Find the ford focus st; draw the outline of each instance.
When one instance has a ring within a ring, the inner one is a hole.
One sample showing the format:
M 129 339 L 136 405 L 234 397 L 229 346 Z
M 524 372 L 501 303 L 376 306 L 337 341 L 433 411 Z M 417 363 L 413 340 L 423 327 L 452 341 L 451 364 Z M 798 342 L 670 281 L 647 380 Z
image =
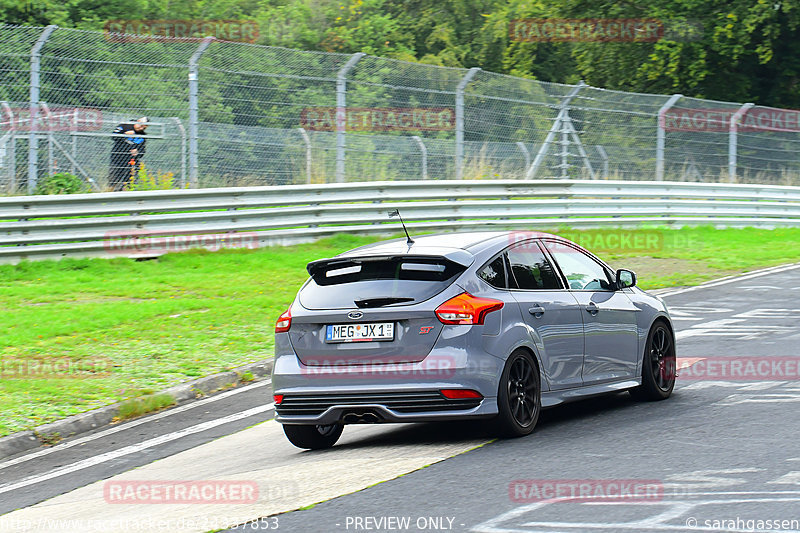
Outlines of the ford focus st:
M 635 274 L 628 270 L 614 270 L 585 249 L 561 237 L 537 232 L 477 232 L 435 235 L 393 240 L 361 247 L 332 258 L 313 261 L 306 266 L 310 276 L 287 311 L 280 316 L 276 325 L 273 385 L 276 416 L 292 444 L 309 450 L 330 447 L 338 440 L 345 424 L 490 419 L 499 435 L 511 437 L 532 433 L 541 410 L 567 401 L 626 390 L 639 400 L 660 400 L 671 396 L 675 374 L 675 342 L 670 318 L 663 301 L 637 288 Z

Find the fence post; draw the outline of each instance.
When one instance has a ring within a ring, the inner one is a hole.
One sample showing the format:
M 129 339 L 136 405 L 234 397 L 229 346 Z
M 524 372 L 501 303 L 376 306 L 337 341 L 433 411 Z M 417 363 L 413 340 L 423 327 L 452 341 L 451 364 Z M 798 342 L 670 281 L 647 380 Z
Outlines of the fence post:
M 72 115 L 71 128 L 71 146 L 72 156 L 73 160 L 77 160 L 77 133 L 79 129 L 79 110 L 76 106 L 73 111 Z M 76 172 L 75 163 L 71 161 L 70 173 L 75 174 Z
M 561 179 L 568 179 L 569 155 L 569 132 L 566 121 L 569 114 L 569 106 L 568 108 L 569 101 L 564 106 L 564 112 L 562 116 L 562 120 L 560 126 L 561 139 L 560 142 L 561 147 L 560 156 L 561 161 L 560 165 L 561 173 Z
M 305 146 L 305 155 L 306 177 L 306 183 L 310 184 L 312 181 L 312 154 L 311 147 L 310 138 L 307 132 L 303 127 L 297 128 L 303 139 Z
M 421 154 L 421 161 L 422 179 L 427 181 L 428 177 L 427 152 L 427 149 L 420 136 L 412 136 L 412 138 L 417 144 L 420 150 Z
M 337 73 L 336 92 L 336 139 L 337 143 L 336 164 L 335 176 L 336 182 L 345 182 L 345 177 L 346 139 L 345 135 L 346 127 L 346 77 L 348 73 L 365 54 L 363 53 L 355 53 Z
M 54 162 L 53 143 L 52 125 L 53 121 L 53 115 L 47 103 L 43 101 L 40 101 L 40 106 L 46 118 L 46 123 L 45 130 L 47 133 L 47 139 L 48 159 L 47 170 L 46 174 L 49 175 L 55 170 Z
M 600 156 L 603 162 L 603 178 L 606 179 L 608 178 L 609 170 L 609 159 L 608 155 L 606 151 L 602 145 L 596 145 L 596 149 Z
M 464 90 L 473 77 L 481 70 L 479 67 L 473 67 L 467 71 L 465 75 L 458 84 L 456 88 L 455 101 L 455 147 L 456 151 L 455 156 L 455 178 L 459 180 L 463 179 L 464 140 Z
M 728 163 L 729 183 L 736 183 L 737 163 L 738 124 L 741 118 L 750 108 L 754 107 L 754 103 L 745 103 L 731 116 L 729 128 L 729 144 Z
M 176 123 L 181 135 L 181 188 L 186 188 L 187 183 L 186 166 L 186 159 L 187 137 L 185 128 L 183 125 L 181 120 L 177 117 L 171 117 Z
M 30 113 L 30 125 L 28 155 L 28 176 L 27 185 L 28 193 L 32 194 L 36 187 L 38 179 L 38 139 L 36 130 L 40 93 L 40 63 L 41 57 L 40 52 L 45 43 L 53 32 L 58 27 L 55 25 L 49 25 L 44 30 L 32 48 L 30 55 L 30 93 L 29 97 Z
M 568 107 L 570 102 L 586 84 L 581 80 L 564 98 L 558 107 L 559 112 L 542 145 L 538 151 L 532 164 L 526 174 L 526 179 L 533 179 L 536 173 L 549 149 L 550 144 L 552 144 L 556 134 L 562 130 L 564 122 L 568 115 Z
M 6 101 L 0 102 L 0 106 L 8 116 L 9 126 L 8 138 L 6 152 L 7 169 L 8 177 L 8 192 L 12 193 L 16 192 L 16 165 L 15 140 L 16 127 L 14 123 L 14 112 Z
M 189 179 L 190 187 L 194 188 L 198 187 L 198 176 L 199 172 L 198 153 L 198 86 L 199 82 L 198 77 L 198 64 L 202 55 L 214 39 L 214 37 L 205 37 L 190 59 L 188 80 L 189 84 Z
M 523 154 L 525 162 L 524 169 L 528 169 L 531 163 L 530 156 L 530 152 L 527 147 L 524 143 L 520 141 L 521 142 L 516 142 L 516 146 L 520 149 Z
M 663 181 L 664 177 L 664 162 L 665 140 L 665 115 L 683 95 L 674 93 L 659 110 L 658 114 L 657 123 L 656 166 L 656 181 Z

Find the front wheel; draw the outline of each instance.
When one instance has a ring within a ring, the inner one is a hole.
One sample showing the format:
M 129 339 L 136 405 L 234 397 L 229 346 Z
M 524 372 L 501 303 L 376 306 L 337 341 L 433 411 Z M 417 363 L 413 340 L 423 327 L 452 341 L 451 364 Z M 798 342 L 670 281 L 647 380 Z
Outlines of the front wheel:
M 642 385 L 630 390 L 630 394 L 634 399 L 642 401 L 656 401 L 666 399 L 671 395 L 675 384 L 676 370 L 676 354 L 674 338 L 668 326 L 663 322 L 659 321 L 654 324 L 649 333 L 642 364 Z
M 330 448 L 337 442 L 343 431 L 343 424 L 319 425 L 293 425 L 285 424 L 283 428 L 285 435 L 292 444 L 299 448 L 314 450 Z
M 525 350 L 520 349 L 513 352 L 506 362 L 500 381 L 497 400 L 499 413 L 495 421 L 495 430 L 501 437 L 518 437 L 528 435 L 533 431 L 538 420 L 541 409 L 541 382 L 539 370 L 531 354 Z

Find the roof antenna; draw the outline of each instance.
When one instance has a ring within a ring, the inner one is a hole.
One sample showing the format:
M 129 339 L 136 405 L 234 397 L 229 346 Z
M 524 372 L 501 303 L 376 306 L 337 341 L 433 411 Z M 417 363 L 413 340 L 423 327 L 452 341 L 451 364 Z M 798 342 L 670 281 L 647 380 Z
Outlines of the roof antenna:
M 394 211 L 390 211 L 387 215 L 391 218 L 397 216 L 400 220 L 404 230 L 407 237 L 407 244 L 410 245 L 414 244 L 415 241 L 410 237 L 400 214 L 399 209 L 395 209 Z

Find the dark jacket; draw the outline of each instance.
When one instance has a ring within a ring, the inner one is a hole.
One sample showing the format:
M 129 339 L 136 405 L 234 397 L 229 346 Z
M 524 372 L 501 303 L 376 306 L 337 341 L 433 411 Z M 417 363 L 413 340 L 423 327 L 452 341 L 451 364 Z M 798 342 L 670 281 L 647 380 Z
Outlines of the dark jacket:
M 138 163 L 146 150 L 146 139 L 138 136 L 121 135 L 128 131 L 134 131 L 134 123 L 124 123 L 117 126 L 114 130 L 113 144 L 111 154 L 112 160 L 124 160 L 124 165 L 128 165 L 128 159 L 131 157 L 130 150 L 134 148 L 138 150 L 138 154 L 134 157 Z M 135 134 L 138 135 L 146 135 L 146 130 Z
M 140 136 L 122 135 L 127 131 L 135 131 L 133 123 L 125 123 L 117 126 L 114 130 L 113 143 L 110 156 L 109 185 L 115 191 L 123 190 L 128 183 L 133 183 L 133 175 L 139 167 L 140 161 L 146 150 L 146 139 Z M 137 149 L 137 155 L 131 155 L 131 149 Z M 146 135 L 145 130 L 137 135 Z

